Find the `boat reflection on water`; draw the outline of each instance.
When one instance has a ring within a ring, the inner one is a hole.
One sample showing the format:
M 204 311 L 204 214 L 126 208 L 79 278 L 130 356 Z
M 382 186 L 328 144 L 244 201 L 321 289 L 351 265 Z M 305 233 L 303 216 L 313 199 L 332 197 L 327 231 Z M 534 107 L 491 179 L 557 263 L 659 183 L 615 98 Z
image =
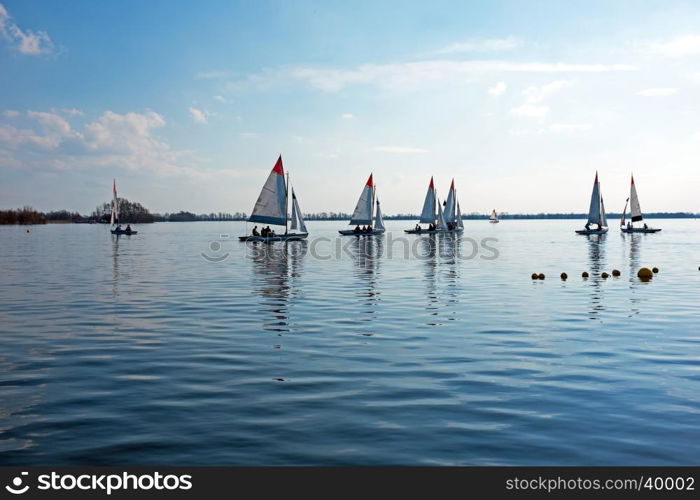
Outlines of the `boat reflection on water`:
M 588 282 L 591 290 L 590 296 L 591 300 L 590 313 L 589 319 L 600 319 L 599 314 L 604 310 L 603 289 L 602 285 L 604 280 L 600 274 L 606 270 L 605 244 L 606 238 L 605 234 L 587 235 L 590 267 Z
M 254 292 L 261 297 L 258 310 L 265 330 L 280 334 L 292 331 L 290 324 L 290 302 L 299 291 L 295 284 L 300 279 L 303 269 L 303 259 L 307 252 L 308 245 L 306 240 L 295 240 L 282 243 L 248 243 L 248 256 L 253 262 L 254 279 L 252 281 Z
M 112 294 L 115 299 L 118 295 L 119 266 L 119 243 L 120 235 L 115 235 L 111 235 L 112 241 L 112 265 L 113 269 L 112 284 Z
M 381 298 L 377 285 L 378 279 L 381 273 L 380 268 L 380 261 L 384 252 L 384 242 L 382 237 L 377 238 L 359 237 L 354 239 L 351 249 L 354 258 L 353 275 L 365 284 L 357 291 L 356 295 L 361 301 L 361 306 L 360 311 L 362 315 L 358 319 L 361 321 L 370 321 L 376 318 Z
M 424 262 L 427 303 L 426 310 L 430 318 L 426 325 L 431 326 L 441 326 L 441 312 L 444 320 L 451 321 L 457 319 L 458 305 L 459 251 L 460 239 L 459 234 L 451 233 L 425 235 L 419 239 L 416 248 L 420 259 Z

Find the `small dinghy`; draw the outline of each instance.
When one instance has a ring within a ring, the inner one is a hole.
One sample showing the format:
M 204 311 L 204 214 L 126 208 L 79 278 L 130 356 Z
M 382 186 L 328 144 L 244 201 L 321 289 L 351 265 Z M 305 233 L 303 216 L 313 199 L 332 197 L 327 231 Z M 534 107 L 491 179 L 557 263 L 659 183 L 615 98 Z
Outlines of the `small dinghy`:
M 138 233 L 138 231 L 130 229 L 122 229 L 119 220 L 119 203 L 117 195 L 116 185 L 116 181 L 117 180 L 113 179 L 113 198 L 111 204 L 111 208 L 110 225 L 113 227 L 110 230 L 111 234 L 118 235 L 133 235 Z
M 489 222 L 492 223 L 497 223 L 501 222 L 499 220 L 496 212 L 494 208 L 491 215 L 489 218 Z
M 348 225 L 356 225 L 355 229 L 347 230 L 339 230 L 339 234 L 346 236 L 370 236 L 383 234 L 385 230 L 381 208 L 378 200 L 375 201 L 376 191 L 373 181 L 373 174 L 371 174 L 361 194 L 354 211 L 351 219 Z M 373 215 L 375 204 L 377 212 Z M 374 227 L 372 227 L 372 221 L 374 217 Z M 364 226 L 364 229 L 359 226 Z
M 634 222 L 639 222 L 643 220 L 643 216 L 641 210 L 635 184 L 633 176 L 632 176 L 631 181 L 630 196 L 626 201 L 625 207 L 622 213 L 620 224 L 620 228 L 623 233 L 655 233 L 662 230 L 659 228 L 649 228 L 645 222 L 643 227 L 634 227 Z M 630 205 L 630 214 L 631 220 L 625 224 L 625 219 L 628 202 Z
M 598 178 L 598 173 L 596 172 L 590 203 L 588 219 L 585 229 L 581 230 L 576 230 L 576 233 L 582 235 L 596 235 L 608 233 L 607 223 L 602 195 Z M 594 229 L 589 226 L 595 223 L 598 227 Z
M 428 189 L 425 198 L 420 218 L 414 229 L 404 230 L 405 233 L 412 234 L 432 234 L 440 231 L 437 224 L 436 203 L 437 199 L 434 184 L 433 177 L 431 177 Z M 424 229 L 419 224 L 428 224 L 430 228 Z M 437 229 L 430 229 L 431 226 Z
M 244 236 L 239 236 L 239 241 L 264 242 L 272 242 L 304 239 L 309 235 L 296 197 L 292 188 L 292 206 L 291 225 L 288 229 L 289 218 L 287 213 L 289 198 L 289 175 L 285 178 L 281 156 L 280 155 L 261 191 L 248 222 L 255 222 L 269 225 L 284 226 L 285 230 L 283 234 L 277 234 L 272 230 L 268 233 L 254 228 L 252 234 Z

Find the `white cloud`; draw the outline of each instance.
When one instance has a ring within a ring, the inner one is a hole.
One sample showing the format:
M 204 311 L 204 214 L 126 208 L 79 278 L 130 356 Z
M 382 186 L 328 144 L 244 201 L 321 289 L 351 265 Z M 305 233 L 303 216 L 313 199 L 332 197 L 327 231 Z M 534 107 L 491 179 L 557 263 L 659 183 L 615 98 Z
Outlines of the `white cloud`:
M 409 147 L 383 146 L 372 147 L 373 151 L 382 152 L 394 153 L 409 154 L 413 154 L 428 153 L 429 150 L 421 148 Z
M 220 95 L 216 95 L 215 97 L 214 95 L 214 100 L 218 101 L 219 102 L 226 102 L 226 98 Z
M 643 47 L 653 53 L 674 57 L 679 57 L 689 55 L 700 54 L 700 35 L 690 34 L 688 35 L 683 35 L 664 41 L 659 41 L 643 44 Z
M 80 116 L 85 115 L 83 111 L 76 108 L 53 108 L 52 107 L 51 112 L 56 113 L 63 113 L 69 115 L 76 116 Z
M 644 96 L 658 97 L 659 96 L 669 96 L 675 94 L 678 90 L 675 88 L 647 88 L 649 89 L 644 89 L 637 92 L 637 95 Z
M 484 52 L 508 50 L 518 47 L 521 43 L 520 41 L 512 37 L 506 38 L 477 40 L 455 43 L 451 44 L 435 52 L 438 54 L 447 54 L 471 52 Z
M 228 71 L 212 70 L 214 71 L 206 71 L 197 73 L 196 76 L 197 79 L 219 79 L 228 77 L 232 74 Z
M 576 124 L 558 123 L 554 123 L 548 126 L 549 131 L 554 133 L 571 132 L 582 132 L 591 130 L 592 126 L 589 124 Z
M 189 111 L 193 119 L 196 123 L 200 123 L 204 124 L 207 123 L 207 118 L 208 114 L 207 112 L 193 107 L 189 107 Z
M 3 115 L 10 118 L 16 117 L 20 115 L 20 112 L 15 110 L 9 110 L 9 109 L 3 111 Z
M 384 87 L 393 91 L 414 88 L 424 85 L 439 83 L 463 83 L 478 75 L 488 73 L 529 72 L 536 73 L 558 73 L 635 71 L 637 67 L 626 64 L 591 64 L 524 62 L 493 60 L 454 61 L 450 60 L 427 60 L 415 62 L 378 64 L 365 64 L 352 69 L 335 69 L 308 67 L 298 67 L 272 70 L 250 75 L 243 80 L 229 83 L 229 87 L 237 89 L 244 85 L 263 87 L 291 81 L 302 81 L 323 92 L 334 92 L 354 84 L 376 85 Z
M 241 132 L 243 133 L 239 133 L 239 136 L 243 138 L 257 138 L 259 134 L 258 133 L 250 132 Z
M 507 89 L 507 85 L 506 83 L 501 81 L 496 84 L 488 89 L 488 94 L 493 97 L 497 97 L 503 94 Z
M 354 115 L 351 113 L 345 113 L 341 115 L 342 118 L 346 120 L 350 120 L 354 119 Z
M 549 111 L 549 107 L 545 105 L 540 105 L 527 103 L 520 106 L 511 109 L 510 112 L 512 114 L 524 117 L 537 118 L 541 119 L 547 115 Z
M 542 86 L 530 86 L 523 91 L 523 95 L 528 103 L 540 103 L 563 88 L 571 85 L 571 82 L 563 80 L 556 80 Z
M 7 41 L 12 48 L 18 52 L 25 55 L 39 55 L 49 53 L 53 50 L 53 44 L 47 33 L 43 31 L 22 30 L 14 21 L 4 6 L 0 3 L 0 36 Z

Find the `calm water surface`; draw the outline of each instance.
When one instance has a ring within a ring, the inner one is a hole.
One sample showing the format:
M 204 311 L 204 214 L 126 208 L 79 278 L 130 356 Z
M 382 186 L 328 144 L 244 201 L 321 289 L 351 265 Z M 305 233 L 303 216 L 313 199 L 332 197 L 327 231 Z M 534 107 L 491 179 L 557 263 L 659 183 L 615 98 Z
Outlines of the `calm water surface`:
M 374 240 L 365 254 L 359 238 L 335 239 L 335 233 L 344 223 L 309 222 L 314 242 L 247 246 L 221 234 L 241 235 L 244 223 L 164 223 L 139 226 L 139 235 L 115 238 L 101 225 L 56 225 L 0 228 L 0 464 L 241 464 L 245 465 L 434 464 L 699 464 L 700 456 L 700 221 L 691 220 L 652 220 L 663 232 L 652 235 L 620 235 L 615 227 L 602 239 L 574 235 L 580 221 L 466 221 L 464 238 L 409 236 L 397 242 L 408 222 L 388 221 L 391 234 Z M 640 283 L 635 274 L 640 266 L 658 266 L 661 271 L 650 283 Z M 600 271 L 621 270 L 621 278 L 600 279 Z M 545 281 L 531 281 L 531 272 L 545 272 Z M 563 270 L 570 275 L 565 283 L 557 278 Z

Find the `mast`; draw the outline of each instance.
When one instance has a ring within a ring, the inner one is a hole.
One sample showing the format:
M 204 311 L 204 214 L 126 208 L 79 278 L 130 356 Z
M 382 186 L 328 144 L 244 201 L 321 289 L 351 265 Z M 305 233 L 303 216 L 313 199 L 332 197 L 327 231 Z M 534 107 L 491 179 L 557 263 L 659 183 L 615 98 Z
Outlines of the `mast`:
M 288 171 L 286 176 L 285 191 L 285 234 L 289 233 L 288 232 L 288 202 L 289 180 L 289 173 Z

